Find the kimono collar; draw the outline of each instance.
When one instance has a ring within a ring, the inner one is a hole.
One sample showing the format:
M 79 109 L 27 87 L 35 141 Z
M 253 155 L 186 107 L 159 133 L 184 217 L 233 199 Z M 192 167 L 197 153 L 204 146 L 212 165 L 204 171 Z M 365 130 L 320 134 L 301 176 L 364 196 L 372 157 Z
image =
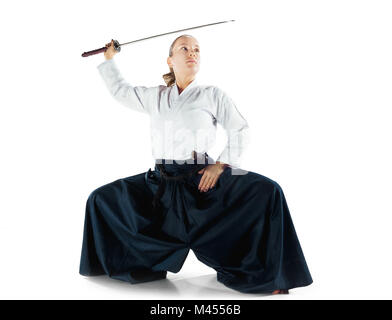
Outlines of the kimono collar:
M 188 91 L 190 89 L 198 84 L 198 82 L 196 78 L 181 92 L 181 95 L 179 94 L 178 85 L 177 87 L 177 82 L 175 82 L 174 87 L 176 88 L 174 88 L 177 98 L 178 96 L 182 96 L 184 92 Z

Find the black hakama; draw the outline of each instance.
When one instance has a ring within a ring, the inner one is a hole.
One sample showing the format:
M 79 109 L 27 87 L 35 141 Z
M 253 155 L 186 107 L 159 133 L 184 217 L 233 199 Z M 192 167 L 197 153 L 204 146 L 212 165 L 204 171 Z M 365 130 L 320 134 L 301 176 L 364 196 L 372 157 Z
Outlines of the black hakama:
M 290 214 L 283 191 L 278 183 L 258 173 L 243 170 L 226 167 L 214 187 L 206 192 L 200 192 L 198 188 L 202 175 L 196 172 L 214 161 L 206 153 L 202 163 L 192 160 L 180 161 L 157 159 L 153 170 L 113 181 L 96 189 L 89 195 L 86 206 L 83 241 L 79 274 L 87 276 L 107 274 L 111 278 L 129 282 L 133 284 L 167 278 L 167 271 L 175 273 L 179 272 L 191 248 L 197 259 L 217 272 L 217 280 L 232 289 L 246 293 L 269 293 L 277 289 L 288 289 L 310 285 L 313 281 L 307 266 Z

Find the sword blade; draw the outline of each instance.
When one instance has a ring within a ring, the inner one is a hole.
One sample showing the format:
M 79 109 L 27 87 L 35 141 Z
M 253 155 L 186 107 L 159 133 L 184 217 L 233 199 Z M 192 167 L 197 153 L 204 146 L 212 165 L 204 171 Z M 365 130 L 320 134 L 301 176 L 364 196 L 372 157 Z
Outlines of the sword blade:
M 226 20 L 228 21 L 224 21 L 213 23 L 207 24 L 194 27 L 188 28 L 183 29 L 169 32 L 156 35 L 128 42 L 120 44 L 118 45 L 121 46 L 129 44 L 153 38 L 165 35 L 179 32 L 188 30 L 200 28 L 218 24 L 230 22 L 234 22 L 236 20 Z

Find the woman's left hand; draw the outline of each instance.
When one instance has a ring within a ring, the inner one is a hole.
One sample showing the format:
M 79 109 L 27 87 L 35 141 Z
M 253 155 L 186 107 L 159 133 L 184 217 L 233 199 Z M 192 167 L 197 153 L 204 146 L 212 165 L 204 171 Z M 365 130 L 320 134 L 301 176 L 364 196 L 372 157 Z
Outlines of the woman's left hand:
M 223 173 L 224 169 L 227 165 L 228 164 L 220 163 L 214 163 L 216 164 L 211 164 L 198 171 L 199 174 L 203 174 L 199 185 L 198 188 L 201 192 L 205 192 L 209 189 L 215 186 L 215 185 L 218 180 L 220 175 Z

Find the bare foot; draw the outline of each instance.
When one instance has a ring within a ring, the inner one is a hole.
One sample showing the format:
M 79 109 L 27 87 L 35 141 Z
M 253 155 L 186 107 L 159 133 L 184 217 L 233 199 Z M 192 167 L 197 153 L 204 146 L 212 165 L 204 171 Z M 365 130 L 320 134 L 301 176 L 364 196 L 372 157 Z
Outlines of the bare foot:
M 280 289 L 273 291 L 272 294 L 289 294 L 289 291 L 284 289 Z

